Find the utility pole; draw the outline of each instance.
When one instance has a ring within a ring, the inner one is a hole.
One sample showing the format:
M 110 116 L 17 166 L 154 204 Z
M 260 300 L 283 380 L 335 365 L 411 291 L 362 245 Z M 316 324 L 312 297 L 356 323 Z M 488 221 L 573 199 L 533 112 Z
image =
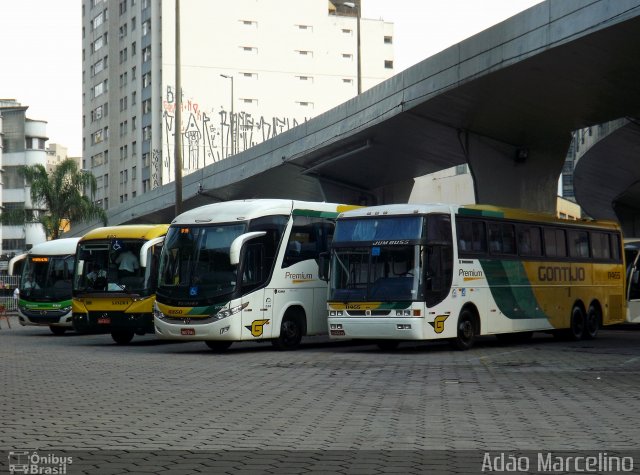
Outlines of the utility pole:
M 180 0 L 176 0 L 175 9 L 175 85 L 176 89 L 175 94 L 175 106 L 174 145 L 175 188 L 175 216 L 181 215 L 183 198 L 182 195 L 182 162 L 182 142 L 181 119 L 181 95 L 182 91 L 181 84 L 181 69 L 180 46 Z

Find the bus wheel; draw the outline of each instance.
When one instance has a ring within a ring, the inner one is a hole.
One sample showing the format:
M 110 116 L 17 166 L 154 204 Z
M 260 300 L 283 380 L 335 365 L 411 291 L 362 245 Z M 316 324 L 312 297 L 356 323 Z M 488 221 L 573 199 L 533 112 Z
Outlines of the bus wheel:
M 294 315 L 290 316 L 285 316 L 281 324 L 280 335 L 277 339 L 272 340 L 272 344 L 279 350 L 293 350 L 298 347 L 302 339 L 303 329 L 300 318 L 297 316 Z
M 586 320 L 584 335 L 584 338 L 588 339 L 592 339 L 596 338 L 600 327 L 600 313 L 596 306 L 591 305 L 587 313 Z
M 232 344 L 232 342 L 230 341 L 222 341 L 208 340 L 204 342 L 211 350 L 217 353 L 221 353 L 226 351 Z
M 397 340 L 379 340 L 378 342 L 377 340 L 377 345 L 380 350 L 387 351 L 392 351 L 398 348 L 400 342 Z
M 112 330 L 111 334 L 112 338 L 117 344 L 121 345 L 125 345 L 131 342 L 134 336 L 134 330 Z
M 457 327 L 457 336 L 452 342 L 455 349 L 462 350 L 467 350 L 471 348 L 475 341 L 475 320 L 474 316 L 470 310 L 464 309 L 459 315 Z
M 581 340 L 585 333 L 585 317 L 584 313 L 580 307 L 575 306 L 572 311 L 570 328 L 569 331 L 569 335 L 572 340 L 577 341 Z
M 49 327 L 51 332 L 55 335 L 63 335 L 66 331 L 66 329 L 67 328 L 58 326 L 50 325 Z

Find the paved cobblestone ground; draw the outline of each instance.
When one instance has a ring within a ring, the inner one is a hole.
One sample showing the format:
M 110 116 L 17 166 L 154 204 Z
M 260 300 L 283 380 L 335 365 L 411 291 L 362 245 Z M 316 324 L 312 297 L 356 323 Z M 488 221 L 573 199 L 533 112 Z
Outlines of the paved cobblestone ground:
M 614 453 L 637 450 L 640 432 L 640 331 L 632 328 L 604 330 L 594 341 L 562 342 L 541 333 L 525 344 L 502 345 L 493 338 L 482 338 L 470 352 L 454 352 L 444 343 L 403 344 L 397 351 L 385 352 L 366 344 L 338 344 L 325 338 L 307 339 L 301 351 L 277 352 L 268 344 L 235 344 L 224 354 L 214 354 L 201 342 L 180 343 L 162 342 L 152 336 L 136 337 L 130 346 L 116 346 L 108 335 L 51 335 L 47 328 L 20 327 L 14 318 L 11 331 L 0 321 L 0 469 L 6 473 L 8 451 L 24 450 L 75 456 L 66 473 L 426 473 L 433 463 L 444 473 L 477 473 L 485 451 L 516 453 L 594 451 Z M 634 471 L 640 468 L 640 453 L 636 453 Z

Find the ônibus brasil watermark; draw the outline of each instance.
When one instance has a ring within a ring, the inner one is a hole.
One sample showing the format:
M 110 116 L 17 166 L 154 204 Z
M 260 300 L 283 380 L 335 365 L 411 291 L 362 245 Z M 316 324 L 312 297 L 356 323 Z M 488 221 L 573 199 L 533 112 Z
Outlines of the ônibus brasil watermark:
M 67 474 L 67 466 L 73 463 L 73 457 L 67 456 L 62 456 L 51 453 L 40 453 L 37 451 L 19 450 L 9 451 L 8 457 L 9 461 L 9 474 L 16 474 L 61 475 Z
M 634 458 L 630 456 L 622 456 L 601 452 L 577 455 L 557 454 L 550 452 L 539 452 L 535 454 L 523 455 L 517 455 L 501 452 L 494 454 L 485 451 L 483 458 L 481 472 L 528 473 L 532 471 L 536 473 L 629 473 L 634 471 Z

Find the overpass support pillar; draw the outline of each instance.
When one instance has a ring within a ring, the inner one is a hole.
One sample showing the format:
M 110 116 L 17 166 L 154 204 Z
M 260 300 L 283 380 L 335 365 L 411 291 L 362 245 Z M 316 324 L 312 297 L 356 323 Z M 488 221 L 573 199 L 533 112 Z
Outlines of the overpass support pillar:
M 465 143 L 467 159 L 474 182 L 474 190 L 477 203 L 519 208 L 540 212 L 556 214 L 558 181 L 570 142 L 570 137 L 568 133 L 566 141 L 555 141 L 555 147 L 545 143 L 545 148 L 534 148 L 518 147 L 494 141 L 483 137 L 469 136 Z

